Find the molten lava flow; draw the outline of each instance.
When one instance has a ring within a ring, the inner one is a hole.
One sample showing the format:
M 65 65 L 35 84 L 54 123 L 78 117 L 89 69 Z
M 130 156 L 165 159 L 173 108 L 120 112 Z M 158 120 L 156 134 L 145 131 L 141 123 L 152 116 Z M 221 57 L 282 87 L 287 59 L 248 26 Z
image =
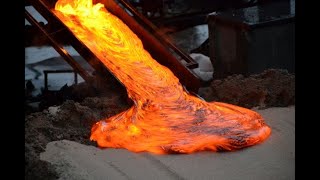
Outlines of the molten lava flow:
M 140 40 L 122 21 L 107 11 L 101 3 L 93 5 L 91 0 L 58 0 L 54 12 L 75 35 L 80 40 L 89 48 L 118 79 L 126 87 L 128 95 L 134 102 L 134 106 L 124 112 L 97 123 L 92 127 L 91 140 L 97 141 L 100 147 L 124 148 L 136 152 L 147 151 L 159 154 L 170 153 L 190 153 L 203 150 L 234 150 L 256 144 L 266 139 L 272 130 L 264 123 L 263 118 L 257 113 L 248 109 L 220 102 L 213 102 L 209 103 L 189 94 L 184 90 L 179 81 L 169 69 L 156 62 L 144 48 Z

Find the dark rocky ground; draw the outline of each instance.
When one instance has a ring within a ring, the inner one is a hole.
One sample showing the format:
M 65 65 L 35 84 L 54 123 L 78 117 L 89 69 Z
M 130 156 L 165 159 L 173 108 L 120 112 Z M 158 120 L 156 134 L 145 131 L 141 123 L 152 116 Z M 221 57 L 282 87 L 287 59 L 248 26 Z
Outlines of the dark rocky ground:
M 287 70 L 273 69 L 269 69 L 259 74 L 250 75 L 249 77 L 245 77 L 242 75 L 233 75 L 221 80 L 215 80 L 211 83 L 210 87 L 200 89 L 199 94 L 203 98 L 208 101 L 220 101 L 241 106 L 248 108 L 258 107 L 262 108 L 271 107 L 284 107 L 295 104 L 295 74 L 289 74 Z
M 45 162 L 39 160 L 39 154 L 44 151 L 46 144 L 52 141 L 66 139 L 89 145 L 95 145 L 89 140 L 90 134 L 90 129 L 94 123 L 102 119 L 107 118 L 123 111 L 129 107 L 128 103 L 119 95 L 113 95 L 115 96 L 95 97 L 89 97 L 83 100 L 81 103 L 70 100 L 65 101 L 61 106 L 53 106 L 43 111 L 30 114 L 25 117 L 25 175 L 26 179 L 43 179 L 43 177 L 47 177 L 47 179 L 56 179 L 57 176 L 51 166 Z
M 96 145 L 89 140 L 91 127 L 96 122 L 100 120 L 114 115 L 130 107 L 130 101 L 128 101 L 125 91 L 120 91 L 116 89 L 105 89 L 106 92 L 95 97 L 89 97 L 72 100 L 69 99 L 59 103 L 59 106 L 51 106 L 41 111 L 35 112 L 29 111 L 25 117 L 25 179 L 31 179 L 33 180 L 46 178 L 47 179 L 57 179 L 58 177 L 54 169 L 50 164 L 39 159 L 39 154 L 45 150 L 46 144 L 52 141 L 65 139 L 74 141 L 88 145 Z M 208 101 L 220 101 L 251 108 L 256 107 L 261 108 L 282 106 L 286 106 L 295 104 L 295 74 L 290 74 L 284 70 L 277 70 L 271 69 L 259 74 L 246 77 L 239 75 L 231 76 L 222 80 L 214 80 L 209 87 L 201 88 L 198 94 Z M 87 89 L 82 86 L 81 89 Z

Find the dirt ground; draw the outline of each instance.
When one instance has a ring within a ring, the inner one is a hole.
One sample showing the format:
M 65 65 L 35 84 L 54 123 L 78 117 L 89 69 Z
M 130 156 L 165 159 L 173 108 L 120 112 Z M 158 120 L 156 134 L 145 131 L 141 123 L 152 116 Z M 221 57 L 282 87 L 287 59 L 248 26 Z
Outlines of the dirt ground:
M 63 103 L 59 106 L 52 106 L 43 111 L 29 114 L 25 116 L 25 179 L 31 179 L 33 180 L 46 178 L 47 179 L 57 179 L 58 175 L 53 166 L 46 162 L 40 160 L 39 154 L 45 150 L 46 145 L 50 142 L 60 140 L 68 140 L 75 141 L 82 144 L 89 145 L 96 145 L 89 140 L 90 134 L 90 129 L 94 123 L 100 120 L 114 115 L 130 107 L 126 99 L 126 93 L 112 93 L 105 93 L 100 97 L 86 97 L 83 101 L 79 102 L 68 100 Z M 238 105 L 249 108 L 254 108 L 279 107 L 283 107 L 295 104 L 295 74 L 290 74 L 284 70 L 277 70 L 271 69 L 259 74 L 246 77 L 239 75 L 234 75 L 222 80 L 214 80 L 209 87 L 199 89 L 199 95 L 207 101 L 220 101 Z
M 107 118 L 120 112 L 128 108 L 128 104 L 121 95 L 114 96 L 98 97 L 93 97 L 87 98 L 80 103 L 68 100 L 60 106 L 55 107 L 53 106 L 44 111 L 30 114 L 25 117 L 25 175 L 26 179 L 43 179 L 43 177 L 47 177 L 47 179 L 56 179 L 57 176 L 53 168 L 47 163 L 39 160 L 39 154 L 44 151 L 46 144 L 52 141 L 66 139 L 75 141 L 84 144 L 94 144 L 89 140 L 90 134 L 90 129 L 94 123 L 104 118 Z
M 259 74 L 250 75 L 249 77 L 245 77 L 242 75 L 233 75 L 221 80 L 214 80 L 210 85 L 210 87 L 202 88 L 200 89 L 198 94 L 202 97 L 207 101 L 219 101 L 237 105 L 248 108 L 259 107 L 257 108 L 276 107 L 284 107 L 295 104 L 295 74 L 289 74 L 287 70 L 275 69 L 269 69 Z

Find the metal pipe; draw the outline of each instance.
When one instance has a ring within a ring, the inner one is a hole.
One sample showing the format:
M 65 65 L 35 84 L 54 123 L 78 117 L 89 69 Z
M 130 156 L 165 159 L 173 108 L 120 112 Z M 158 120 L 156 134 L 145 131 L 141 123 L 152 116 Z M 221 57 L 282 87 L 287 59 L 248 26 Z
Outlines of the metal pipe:
M 48 74 L 51 73 L 74 73 L 74 84 L 78 84 L 78 81 L 77 72 L 73 70 L 45 70 L 43 71 L 44 73 L 44 89 L 47 90 L 48 90 Z
M 44 72 L 44 89 L 47 90 L 48 90 L 48 76 L 47 72 Z
M 74 83 L 77 84 L 78 84 L 78 76 L 77 72 L 74 72 Z

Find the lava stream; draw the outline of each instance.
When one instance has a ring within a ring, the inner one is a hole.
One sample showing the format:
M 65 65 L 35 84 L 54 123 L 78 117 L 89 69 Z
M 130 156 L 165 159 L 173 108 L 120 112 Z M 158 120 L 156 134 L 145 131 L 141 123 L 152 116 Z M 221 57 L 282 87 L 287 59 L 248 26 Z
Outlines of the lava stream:
M 159 64 L 143 47 L 141 40 L 118 18 L 106 10 L 103 4 L 93 4 L 91 0 L 59 0 L 56 4 L 54 12 L 58 17 L 73 33 L 78 39 L 84 43 L 127 89 L 128 96 L 134 101 L 134 105 L 126 111 L 97 123 L 92 127 L 90 139 L 96 141 L 100 147 L 124 148 L 136 152 L 146 151 L 159 154 L 172 153 L 190 153 L 203 150 L 217 151 L 222 150 L 235 150 L 254 145 L 263 141 L 270 135 L 271 130 L 264 122 L 262 116 L 251 110 L 220 102 L 207 102 L 189 94 L 184 90 L 177 77 L 167 68 Z

